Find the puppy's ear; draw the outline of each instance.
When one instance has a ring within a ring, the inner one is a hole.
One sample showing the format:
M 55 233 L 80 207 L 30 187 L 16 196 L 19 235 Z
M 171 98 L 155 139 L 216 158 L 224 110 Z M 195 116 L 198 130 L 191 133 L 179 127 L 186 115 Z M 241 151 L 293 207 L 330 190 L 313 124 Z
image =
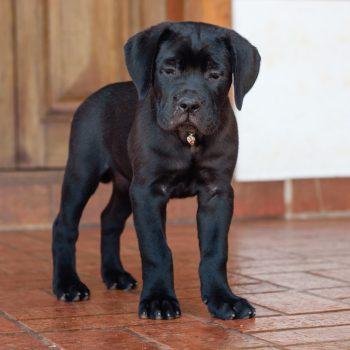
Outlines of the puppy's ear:
M 233 30 L 229 30 L 228 33 L 227 39 L 232 61 L 232 70 L 234 78 L 234 90 L 236 107 L 241 110 L 244 97 L 254 84 L 257 78 L 259 71 L 261 58 L 257 49 L 247 40 Z
M 169 23 L 165 22 L 138 33 L 131 37 L 124 46 L 124 52 L 126 65 L 129 73 L 136 87 L 138 93 L 139 99 L 145 98 L 152 82 L 154 64 L 160 39 L 162 35 L 169 26 Z

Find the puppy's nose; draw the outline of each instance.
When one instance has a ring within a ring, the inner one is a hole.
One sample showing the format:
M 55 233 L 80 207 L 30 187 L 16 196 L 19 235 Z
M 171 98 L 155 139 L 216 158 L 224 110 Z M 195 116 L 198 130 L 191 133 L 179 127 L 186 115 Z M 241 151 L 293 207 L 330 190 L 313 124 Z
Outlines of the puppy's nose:
M 200 107 L 200 103 L 196 98 L 190 97 L 183 97 L 179 99 L 178 104 L 179 108 L 184 112 L 196 112 Z

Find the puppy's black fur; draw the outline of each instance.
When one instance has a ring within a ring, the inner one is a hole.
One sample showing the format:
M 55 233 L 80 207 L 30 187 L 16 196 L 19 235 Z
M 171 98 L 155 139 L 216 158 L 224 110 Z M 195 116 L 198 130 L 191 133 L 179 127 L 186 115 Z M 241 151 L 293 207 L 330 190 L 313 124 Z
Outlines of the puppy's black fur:
M 69 156 L 64 178 L 60 211 L 53 227 L 53 290 L 58 299 L 68 301 L 84 300 L 89 298 L 89 289 L 80 280 L 76 271 L 75 244 L 78 237 L 78 225 L 84 206 L 100 182 L 113 181 L 113 192 L 109 203 L 101 215 L 101 233 L 102 277 L 108 288 L 127 289 L 136 287 L 136 281 L 124 268 L 120 259 L 120 238 L 126 219 L 133 212 L 142 260 L 143 287 L 139 309 L 139 317 L 155 319 L 170 319 L 180 315 L 180 308 L 174 290 L 172 256 L 165 237 L 166 204 L 170 198 L 194 196 L 198 198 L 197 219 L 201 258 L 199 270 L 202 297 L 212 315 L 224 319 L 253 317 L 256 311 L 247 301 L 233 294 L 227 282 L 226 266 L 228 250 L 227 237 L 233 211 L 233 193 L 231 181 L 237 158 L 238 144 L 237 125 L 228 97 L 229 88 L 234 77 L 235 102 L 238 109 L 242 107 L 243 98 L 255 82 L 259 71 L 260 57 L 256 48 L 234 31 L 203 23 L 184 22 L 180 23 L 163 23 L 131 37 L 125 46 L 126 63 L 133 81 L 106 86 L 89 97 L 77 110 L 72 123 Z M 191 146 L 187 141 L 188 134 L 194 134 L 195 144 Z

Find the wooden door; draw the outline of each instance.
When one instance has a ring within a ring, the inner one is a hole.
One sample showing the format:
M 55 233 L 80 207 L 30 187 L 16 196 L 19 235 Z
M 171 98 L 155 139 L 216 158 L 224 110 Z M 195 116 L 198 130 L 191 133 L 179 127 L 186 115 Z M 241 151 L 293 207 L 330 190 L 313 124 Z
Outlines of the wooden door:
M 129 36 L 151 22 L 159 22 L 165 19 L 165 4 L 163 0 L 152 1 L 156 6 L 149 19 L 145 8 L 140 1 L 129 0 L 16 0 L 15 10 L 18 90 L 18 157 L 17 162 L 20 167 L 60 167 L 65 164 L 67 153 L 67 142 L 72 114 L 81 101 L 92 92 L 105 84 L 128 79 L 123 58 L 123 44 Z
M 42 0 L 0 0 L 1 19 L 0 24 L 0 77 L 1 81 L 0 118 L 0 167 L 13 168 L 62 168 L 66 161 L 70 122 L 75 109 L 89 94 L 106 84 L 129 79 L 123 59 L 123 45 L 129 36 L 142 29 L 165 20 L 193 20 L 210 22 L 230 26 L 230 0 Z

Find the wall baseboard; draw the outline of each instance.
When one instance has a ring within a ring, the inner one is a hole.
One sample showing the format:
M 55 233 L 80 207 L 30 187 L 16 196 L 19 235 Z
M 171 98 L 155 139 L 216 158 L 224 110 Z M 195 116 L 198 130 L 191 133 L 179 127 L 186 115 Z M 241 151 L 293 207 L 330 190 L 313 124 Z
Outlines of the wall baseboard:
M 235 193 L 235 220 L 258 219 L 303 219 L 326 218 L 350 218 L 350 178 L 328 178 L 324 179 L 295 179 L 283 181 L 243 182 L 233 182 Z M 25 171 L 0 172 L 0 231 L 35 230 L 50 229 L 58 210 L 60 198 L 60 191 L 63 174 L 61 170 Z M 83 227 L 99 225 L 100 214 L 108 202 L 111 191 L 111 185 L 102 184 L 90 200 L 83 214 L 81 223 Z M 196 198 L 170 200 L 167 213 L 168 222 L 177 224 L 194 223 L 196 218 L 197 204 Z M 133 224 L 130 219 L 128 224 Z

